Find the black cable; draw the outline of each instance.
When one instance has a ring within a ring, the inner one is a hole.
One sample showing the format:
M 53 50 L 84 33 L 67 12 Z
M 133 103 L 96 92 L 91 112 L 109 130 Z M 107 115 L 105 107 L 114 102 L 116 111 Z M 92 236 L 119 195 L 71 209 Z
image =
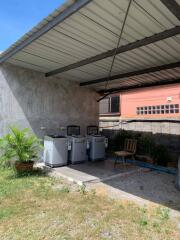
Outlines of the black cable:
M 120 44 L 120 42 L 122 38 L 122 36 L 124 29 L 127 18 L 130 8 L 131 4 L 133 0 L 129 0 L 129 2 L 126 12 L 123 22 L 121 30 L 119 36 L 117 46 L 114 52 L 113 58 L 111 64 L 109 72 L 106 83 L 105 84 L 105 90 L 106 92 L 111 75 L 114 63 L 117 53 L 118 48 Z M 97 100 L 97 102 L 101 101 L 103 99 L 108 95 L 109 95 L 108 93 L 104 95 L 104 96 Z

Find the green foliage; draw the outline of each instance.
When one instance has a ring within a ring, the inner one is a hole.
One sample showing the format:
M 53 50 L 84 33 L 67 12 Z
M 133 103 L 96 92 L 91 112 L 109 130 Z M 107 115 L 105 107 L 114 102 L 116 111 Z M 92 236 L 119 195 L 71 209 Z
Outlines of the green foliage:
M 139 221 L 140 225 L 141 226 L 146 226 L 148 223 L 147 214 L 147 210 L 144 206 L 142 209 L 141 207 L 141 215 L 142 215 L 140 219 L 140 223 Z
M 140 221 L 140 225 L 142 226 L 146 226 L 148 223 L 147 219 L 143 217 Z
M 153 156 L 156 161 L 158 165 L 167 166 L 167 162 L 170 161 L 171 161 L 171 156 L 169 152 L 169 151 L 166 146 L 162 145 L 157 145 L 154 149 Z
M 26 128 L 22 130 L 17 129 L 19 128 L 14 127 L 10 127 L 10 133 L 6 135 L 2 138 L 0 140 L 0 146 L 1 154 L 0 161 L 1 165 L 5 165 L 5 163 L 6 163 L 13 160 L 14 161 L 25 162 L 34 161 L 38 160 L 38 155 L 42 147 L 41 142 L 40 138 L 39 140 L 35 135 L 30 134 L 28 129 Z
M 137 152 L 141 153 L 139 154 L 144 154 L 150 156 L 152 156 L 155 148 L 156 147 L 154 139 L 152 135 L 148 134 L 143 134 L 142 136 L 141 134 L 138 140 Z

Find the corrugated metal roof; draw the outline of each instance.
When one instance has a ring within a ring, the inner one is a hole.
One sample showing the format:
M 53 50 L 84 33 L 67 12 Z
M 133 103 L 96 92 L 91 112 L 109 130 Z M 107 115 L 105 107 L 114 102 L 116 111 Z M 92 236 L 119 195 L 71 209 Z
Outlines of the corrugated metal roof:
M 127 86 L 133 86 L 131 85 L 137 86 L 142 84 L 146 85 L 147 84 L 153 83 L 151 84 L 161 81 L 166 83 L 166 81 L 170 79 L 171 80 L 180 79 L 180 68 L 175 68 L 171 70 L 165 70 L 159 71 L 155 73 L 142 74 L 142 75 L 127 78 L 123 78 L 119 80 L 118 79 L 113 81 L 108 85 L 108 89 L 111 88 L 117 88 Z M 101 90 L 104 88 L 104 84 L 102 83 L 101 83 L 94 86 L 97 90 Z
M 8 59 L 9 63 L 46 73 L 97 55 L 112 49 L 116 47 L 119 35 L 129 0 L 93 0 L 86 3 L 86 4 L 61 22 L 23 48 Z M 159 0 L 134 0 L 130 8 L 120 46 L 123 46 L 151 36 L 180 25 L 180 20 Z M 113 67 L 112 75 L 124 73 L 180 61 L 180 34 L 132 50 L 121 53 L 116 56 L 115 63 Z M 108 76 L 110 65 L 113 57 L 107 57 L 107 58 L 87 64 L 83 66 L 57 74 L 58 77 L 75 81 L 80 83 Z M 176 68 L 174 71 L 166 70 L 156 73 L 135 77 L 113 80 L 107 87 L 111 88 L 148 82 L 155 82 L 161 80 L 180 78 L 180 71 Z M 58 16 L 74 4 L 82 1 L 69 1 L 51 14 L 2 54 L 1 58 L 25 41 L 31 36 L 36 33 Z M 100 83 L 91 86 L 97 90 L 104 89 L 104 84 Z

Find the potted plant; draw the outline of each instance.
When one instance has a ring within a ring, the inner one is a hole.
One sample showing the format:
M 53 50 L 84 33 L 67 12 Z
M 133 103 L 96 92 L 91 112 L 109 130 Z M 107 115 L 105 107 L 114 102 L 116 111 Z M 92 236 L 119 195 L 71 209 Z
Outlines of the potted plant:
M 36 137 L 36 136 L 29 133 L 29 129 L 25 128 L 26 129 L 20 130 L 15 127 L 10 127 L 10 133 L 6 135 L 2 138 L 0 139 L 1 159 L 2 162 L 13 161 L 14 163 L 15 168 L 18 172 L 27 171 L 31 171 L 33 168 L 34 162 L 38 160 L 40 151 L 42 147 L 41 142 L 41 140 Z

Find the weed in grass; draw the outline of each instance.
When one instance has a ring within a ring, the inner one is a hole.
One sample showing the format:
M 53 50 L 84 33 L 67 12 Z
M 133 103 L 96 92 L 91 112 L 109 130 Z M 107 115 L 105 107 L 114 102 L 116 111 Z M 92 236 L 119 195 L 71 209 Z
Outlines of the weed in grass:
M 170 209 L 168 208 L 161 207 L 157 209 L 157 212 L 161 219 L 164 220 L 168 220 L 169 219 Z
M 90 191 L 93 196 L 97 195 L 96 194 L 96 189 L 91 189 L 91 191 Z
M 143 217 L 143 218 L 140 219 L 140 225 L 142 226 L 146 226 L 148 223 L 147 219 Z
M 87 193 L 86 189 L 86 185 L 83 183 L 84 184 L 80 185 L 78 190 L 82 195 L 83 193 L 83 195 Z
M 140 223 L 139 221 L 140 226 L 144 226 L 148 225 L 147 210 L 145 206 L 140 209 L 141 214 Z
M 160 233 L 161 232 L 161 228 L 160 224 L 157 224 L 153 225 L 154 228 L 157 233 Z
M 147 212 L 147 208 L 145 206 L 141 208 L 141 210 L 142 214 L 146 214 Z
M 152 223 L 153 228 L 155 228 L 158 232 L 160 229 L 160 225 L 159 220 L 158 222 L 157 220 Z
M 62 193 L 69 193 L 70 192 L 70 188 L 67 186 L 63 186 L 58 190 Z
M 12 210 L 9 208 L 4 208 L 6 209 L 1 209 L 0 214 L 0 220 L 2 220 L 2 219 L 10 217 L 12 213 Z

